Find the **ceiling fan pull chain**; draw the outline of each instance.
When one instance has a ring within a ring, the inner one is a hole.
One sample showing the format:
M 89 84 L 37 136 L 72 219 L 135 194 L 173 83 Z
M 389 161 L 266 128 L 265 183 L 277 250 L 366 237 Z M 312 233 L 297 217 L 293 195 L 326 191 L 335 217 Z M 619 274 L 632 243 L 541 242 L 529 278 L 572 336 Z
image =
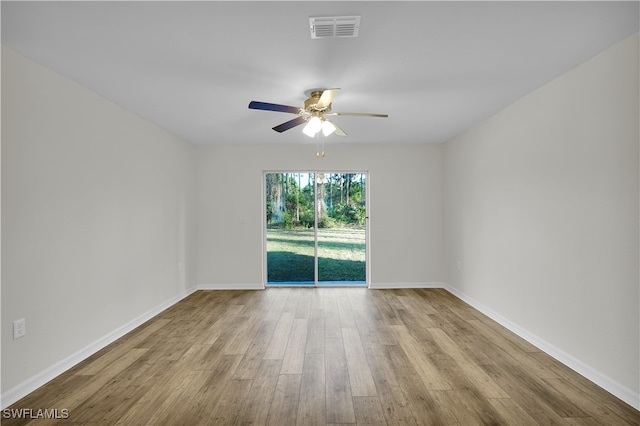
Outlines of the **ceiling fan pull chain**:
M 325 156 L 325 151 L 324 149 L 325 139 L 324 135 L 321 135 L 321 132 L 317 132 L 315 136 L 316 138 L 316 157 L 318 158 L 322 157 L 323 159 Z

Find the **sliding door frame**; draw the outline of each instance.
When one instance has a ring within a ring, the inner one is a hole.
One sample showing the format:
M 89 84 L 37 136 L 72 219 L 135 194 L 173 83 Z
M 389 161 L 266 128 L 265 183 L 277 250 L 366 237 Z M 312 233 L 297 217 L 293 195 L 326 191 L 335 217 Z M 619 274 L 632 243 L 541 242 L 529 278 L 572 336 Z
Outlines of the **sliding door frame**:
M 314 173 L 314 284 L 310 285 L 294 285 L 297 287 L 365 287 L 370 288 L 371 278 L 370 249 L 370 175 L 368 170 L 336 169 L 318 169 L 302 171 L 288 169 L 281 169 L 279 170 L 264 170 L 261 177 L 262 229 L 261 235 L 263 252 L 262 261 L 262 280 L 264 288 L 283 286 L 288 286 L 290 285 L 274 283 L 269 284 L 268 279 L 267 246 L 267 218 L 266 195 L 266 180 L 267 174 L 286 173 Z M 318 239 L 317 232 L 318 228 L 317 199 L 317 181 L 316 177 L 318 173 L 328 174 L 329 173 L 355 173 L 364 174 L 366 178 L 365 193 L 366 216 L 365 219 L 365 284 L 346 284 L 342 285 L 338 282 L 329 284 L 318 284 Z

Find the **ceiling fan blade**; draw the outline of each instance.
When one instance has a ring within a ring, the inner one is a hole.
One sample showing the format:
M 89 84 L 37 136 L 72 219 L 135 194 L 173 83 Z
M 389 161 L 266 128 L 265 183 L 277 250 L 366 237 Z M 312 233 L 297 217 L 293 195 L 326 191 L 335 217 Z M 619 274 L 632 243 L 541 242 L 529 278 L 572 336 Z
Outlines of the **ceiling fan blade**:
M 380 117 L 384 118 L 388 117 L 388 114 L 381 114 L 365 113 L 343 112 L 331 112 L 324 115 L 347 116 L 353 116 L 374 117 Z
M 332 102 L 333 99 L 337 94 L 340 89 L 341 88 L 336 88 L 332 89 L 325 89 L 319 99 L 315 106 L 318 108 L 325 108 L 329 106 Z
M 347 135 L 335 122 L 331 122 L 331 124 L 335 127 L 334 134 L 338 136 L 347 136 Z
M 283 112 L 295 114 L 299 114 L 301 111 L 301 108 L 290 106 L 270 103 L 255 101 L 250 101 L 248 108 L 250 109 L 265 110 L 272 111 Z
M 281 133 L 292 128 L 305 123 L 307 121 L 305 117 L 301 116 L 281 124 L 272 128 L 274 130 Z

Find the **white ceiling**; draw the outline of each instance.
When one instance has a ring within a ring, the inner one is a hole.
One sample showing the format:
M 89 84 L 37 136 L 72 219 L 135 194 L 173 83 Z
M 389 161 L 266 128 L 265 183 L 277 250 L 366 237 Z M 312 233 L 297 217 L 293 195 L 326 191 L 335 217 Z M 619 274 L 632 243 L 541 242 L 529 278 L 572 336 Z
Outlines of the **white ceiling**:
M 390 118 L 336 117 L 336 121 L 349 135 L 340 141 L 381 143 L 442 143 L 640 29 L 638 1 L 616 2 L 363 2 L 359 1 L 213 2 L 16 2 L 2 1 L 2 43 L 195 144 L 236 143 L 294 143 L 306 138 L 298 127 L 280 134 L 270 128 L 295 117 L 290 114 L 247 109 L 251 99 L 301 107 L 310 88 L 343 88 L 333 102 L 333 111 L 388 113 Z M 358 38 L 310 39 L 309 16 L 361 15 L 361 24 Z

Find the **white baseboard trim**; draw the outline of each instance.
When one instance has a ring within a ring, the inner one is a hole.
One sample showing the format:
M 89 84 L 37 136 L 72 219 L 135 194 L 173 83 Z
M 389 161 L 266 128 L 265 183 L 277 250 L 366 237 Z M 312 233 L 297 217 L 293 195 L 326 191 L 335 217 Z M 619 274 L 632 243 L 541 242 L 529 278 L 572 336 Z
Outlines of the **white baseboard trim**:
M 392 289 L 415 288 L 445 288 L 446 283 L 440 282 L 401 282 L 399 283 L 371 283 L 369 287 L 371 289 Z
M 199 284 L 197 286 L 197 290 L 264 290 L 265 286 L 262 284 Z
M 2 410 L 16 402 L 95 353 L 118 339 L 194 292 L 196 288 L 192 287 L 139 316 L 78 351 L 63 359 L 55 364 L 0 395 L 0 408 Z
M 636 393 L 632 390 L 621 384 L 543 339 L 535 335 L 473 299 L 467 296 L 451 285 L 444 283 L 443 288 L 460 299 L 517 335 L 549 355 L 631 406 L 640 411 L 640 394 Z

